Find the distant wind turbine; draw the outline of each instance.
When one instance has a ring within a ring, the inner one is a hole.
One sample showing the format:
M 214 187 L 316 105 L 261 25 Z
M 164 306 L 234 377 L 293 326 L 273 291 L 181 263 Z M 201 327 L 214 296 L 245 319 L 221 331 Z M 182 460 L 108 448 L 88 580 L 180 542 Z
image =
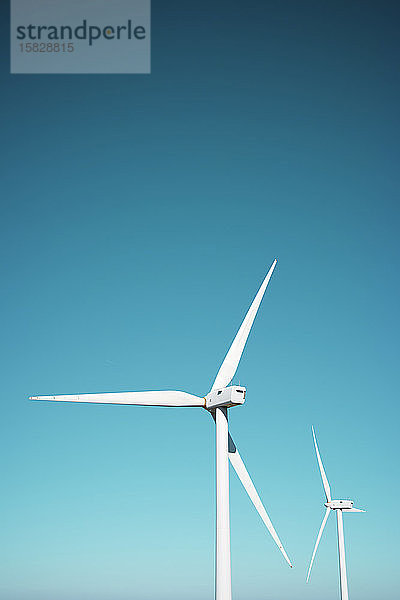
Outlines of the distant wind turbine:
M 215 422 L 216 428 L 216 549 L 215 594 L 216 600 L 231 600 L 230 520 L 229 515 L 229 459 L 239 478 L 260 516 L 288 564 L 293 567 L 264 507 L 228 430 L 228 408 L 244 404 L 246 389 L 242 387 L 229 385 L 235 374 L 254 320 L 277 261 L 275 260 L 268 272 L 220 368 L 210 392 L 202 398 L 180 391 L 157 391 L 48 396 L 33 396 L 30 400 L 64 401 L 178 407 L 201 407 L 209 411 Z
M 307 575 L 307 582 L 309 581 L 311 570 L 319 543 L 326 523 L 331 511 L 336 511 L 337 522 L 338 544 L 340 578 L 341 600 L 348 600 L 348 591 L 345 552 L 343 524 L 343 518 L 342 513 L 355 513 L 366 512 L 363 510 L 353 508 L 353 501 L 349 500 L 332 500 L 330 488 L 319 451 L 314 429 L 312 426 L 312 431 L 316 454 L 323 485 L 326 497 L 326 504 L 325 502 L 326 511 L 316 541 Z

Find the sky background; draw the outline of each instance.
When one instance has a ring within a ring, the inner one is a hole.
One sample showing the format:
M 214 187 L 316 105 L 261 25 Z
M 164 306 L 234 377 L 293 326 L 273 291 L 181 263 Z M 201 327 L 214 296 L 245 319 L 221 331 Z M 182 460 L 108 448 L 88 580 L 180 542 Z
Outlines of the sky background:
M 399 597 L 398 565 L 399 295 L 399 4 L 391 1 L 251 1 L 152 2 L 152 75 L 9 75 L 8 4 L 2 1 L 1 72 L 1 312 L 0 595 L 3 600 L 212 600 L 214 591 L 214 434 L 212 418 L 203 410 L 39 403 L 28 402 L 28 395 L 174 389 L 205 396 L 253 297 L 275 256 L 279 259 L 234 381 L 247 387 L 246 404 L 229 412 L 232 434 L 295 568 L 290 571 L 232 471 L 231 480 L 233 600 L 335 600 L 339 595 L 335 518 L 329 519 L 308 586 L 304 580 L 323 511 L 324 498 L 309 427 L 314 424 L 334 497 L 352 498 L 367 514 L 344 516 L 351 600 L 394 600 Z

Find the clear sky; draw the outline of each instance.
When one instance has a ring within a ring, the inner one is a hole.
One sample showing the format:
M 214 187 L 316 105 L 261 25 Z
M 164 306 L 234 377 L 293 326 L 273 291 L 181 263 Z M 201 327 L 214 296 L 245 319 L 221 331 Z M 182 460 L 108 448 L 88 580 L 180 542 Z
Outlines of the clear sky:
M 323 513 L 323 491 L 312 446 L 311 423 L 315 426 L 333 495 L 353 499 L 367 514 L 344 516 L 351 599 L 392 600 L 399 597 L 398 567 L 399 291 L 399 3 L 387 1 L 160 2 L 152 1 L 152 75 L 10 76 L 7 5 L 2 2 L 1 71 L 1 325 L 0 595 L 3 600 L 209 600 L 213 599 L 214 546 L 214 436 L 212 419 L 203 410 L 37 403 L 27 401 L 29 395 L 156 389 L 178 389 L 205 396 L 251 300 L 275 256 L 279 259 L 234 381 L 247 387 L 246 404 L 230 411 L 231 432 L 295 567 L 288 568 L 235 476 L 231 476 L 232 561 L 234 600 L 333 600 L 339 597 L 335 522 L 331 516 L 316 559 L 310 583 L 305 585 L 306 570 Z

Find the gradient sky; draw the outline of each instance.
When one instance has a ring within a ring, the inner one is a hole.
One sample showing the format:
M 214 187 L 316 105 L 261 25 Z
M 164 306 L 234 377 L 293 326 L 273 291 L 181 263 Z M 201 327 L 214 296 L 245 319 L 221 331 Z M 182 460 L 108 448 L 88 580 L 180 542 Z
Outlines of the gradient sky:
M 352 498 L 367 514 L 344 516 L 351 599 L 394 600 L 399 596 L 398 568 L 399 292 L 399 4 L 391 1 L 160 2 L 152 1 L 152 75 L 135 75 L 9 75 L 8 7 L 2 2 L 1 135 L 1 307 L 2 321 L 0 596 L 4 600 L 207 600 L 213 599 L 214 541 L 214 436 L 212 419 L 202 410 L 39 403 L 28 402 L 28 395 L 177 388 L 200 395 L 206 394 L 249 304 L 275 256 L 279 260 L 234 381 L 247 387 L 246 405 L 230 411 L 231 432 L 295 567 L 289 570 L 235 476 L 231 475 L 232 568 L 234 600 L 335 600 L 339 595 L 335 522 L 331 516 L 307 587 L 306 570 L 323 513 L 323 494 L 309 428 L 314 424 L 334 496 Z

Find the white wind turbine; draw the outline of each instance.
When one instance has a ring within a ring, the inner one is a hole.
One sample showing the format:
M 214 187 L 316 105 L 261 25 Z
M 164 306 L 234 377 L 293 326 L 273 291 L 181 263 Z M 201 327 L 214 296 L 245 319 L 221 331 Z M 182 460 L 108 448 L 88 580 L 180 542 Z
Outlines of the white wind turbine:
M 336 511 L 337 522 L 338 544 L 340 578 L 341 600 L 348 600 L 348 591 L 345 552 L 343 524 L 343 512 L 348 513 L 355 513 L 366 512 L 363 510 L 353 508 L 353 501 L 349 500 L 332 500 L 330 488 L 319 451 L 314 429 L 312 426 L 312 431 L 316 454 L 323 485 L 326 497 L 326 504 L 325 502 L 326 511 L 318 534 L 307 575 L 307 582 L 309 581 L 311 570 L 319 543 L 327 520 L 331 511 Z
M 234 377 L 252 325 L 277 261 L 275 259 L 250 307 L 220 368 L 210 392 L 203 398 L 179 391 L 159 391 L 108 393 L 52 396 L 33 396 L 30 400 L 64 401 L 178 407 L 201 407 L 209 411 L 215 422 L 216 428 L 216 547 L 215 596 L 216 600 L 231 600 L 230 520 L 229 513 L 229 459 L 239 478 L 260 516 L 288 564 L 293 567 L 262 503 L 228 430 L 228 408 L 243 404 L 246 391 L 244 387 L 228 385 Z

